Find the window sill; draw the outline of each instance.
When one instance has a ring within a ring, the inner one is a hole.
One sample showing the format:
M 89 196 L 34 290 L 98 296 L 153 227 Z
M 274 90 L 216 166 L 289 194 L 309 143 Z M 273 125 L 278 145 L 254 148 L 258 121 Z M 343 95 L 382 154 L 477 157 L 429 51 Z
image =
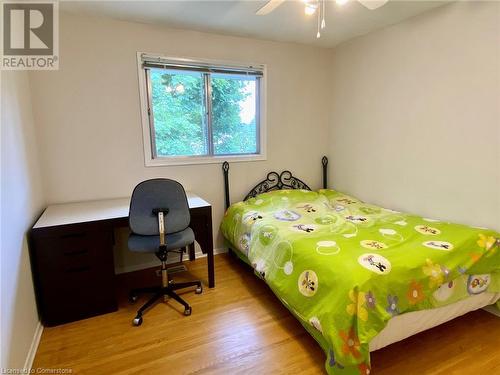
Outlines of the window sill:
M 220 156 L 198 157 L 166 157 L 162 158 L 150 159 L 145 161 L 145 167 L 161 167 L 166 166 L 189 165 L 213 164 L 222 163 L 225 161 L 232 162 L 240 162 L 263 161 L 267 160 L 266 156 L 262 154 L 258 154 L 254 155 L 226 155 Z

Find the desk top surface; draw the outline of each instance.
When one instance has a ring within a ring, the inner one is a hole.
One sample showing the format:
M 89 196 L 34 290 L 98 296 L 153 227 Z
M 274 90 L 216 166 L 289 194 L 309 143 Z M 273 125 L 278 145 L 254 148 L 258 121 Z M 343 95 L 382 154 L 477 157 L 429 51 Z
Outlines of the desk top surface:
M 50 205 L 46 209 L 33 227 L 34 229 L 39 228 L 73 224 L 103 220 L 124 218 L 128 217 L 130 201 L 130 197 L 104 200 L 89 201 L 70 203 Z M 211 206 L 212 205 L 192 192 L 186 192 L 188 200 L 189 208 L 198 208 Z

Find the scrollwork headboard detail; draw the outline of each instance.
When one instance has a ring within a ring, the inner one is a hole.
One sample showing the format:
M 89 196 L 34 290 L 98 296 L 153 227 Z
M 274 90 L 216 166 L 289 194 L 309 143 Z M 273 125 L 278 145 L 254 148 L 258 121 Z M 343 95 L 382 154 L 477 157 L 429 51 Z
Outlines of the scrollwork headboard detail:
M 280 173 L 278 173 L 273 171 L 268 173 L 266 179 L 260 182 L 251 189 L 245 197 L 244 200 L 254 197 L 259 194 L 271 191 L 285 189 L 300 189 L 311 190 L 311 188 L 302 180 L 292 175 L 290 171 L 286 170 Z M 225 160 L 222 165 L 222 168 L 224 176 L 225 200 L 225 205 L 226 209 L 230 206 L 229 181 L 229 163 Z M 321 162 L 322 163 L 323 181 L 323 188 L 327 189 L 327 172 L 328 158 L 324 155 Z
M 275 190 L 290 189 L 300 189 L 311 190 L 309 186 L 304 182 L 298 178 L 292 175 L 291 171 L 285 170 L 279 174 L 275 171 L 268 173 L 266 179 L 262 181 L 253 187 L 245 197 L 244 201 L 257 195 L 263 193 Z

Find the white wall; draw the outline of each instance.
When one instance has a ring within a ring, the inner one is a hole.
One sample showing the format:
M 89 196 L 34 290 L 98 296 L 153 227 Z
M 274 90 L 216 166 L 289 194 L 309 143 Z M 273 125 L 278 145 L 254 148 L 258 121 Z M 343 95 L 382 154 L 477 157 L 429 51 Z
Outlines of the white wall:
M 332 82 L 330 158 L 333 184 L 337 189 L 348 192 L 365 200 L 397 209 L 474 225 L 485 226 L 500 230 L 500 2 L 459 2 L 439 8 L 385 29 L 354 39 L 335 48 L 331 65 Z
M 1 318 L 0 322 L 1 342 L 1 360 L 0 367 L 23 368 L 39 322 L 34 295 L 27 244 L 26 233 L 40 213 L 44 205 L 40 171 L 38 163 L 36 139 L 32 112 L 28 76 L 27 72 L 2 72 L 1 79 L 1 239 Z
M 330 51 L 319 48 L 202 33 L 106 19 L 78 16 L 62 13 L 60 19 L 60 70 L 51 72 L 33 72 L 30 77 L 38 135 L 47 198 L 50 203 L 128 196 L 136 184 L 142 180 L 154 177 L 167 177 L 179 180 L 187 190 L 192 190 L 213 204 L 214 214 L 214 232 L 217 236 L 223 213 L 223 182 L 220 164 L 166 167 L 144 167 L 136 52 L 144 51 L 176 56 L 266 63 L 268 68 L 267 95 L 268 161 L 231 164 L 231 185 L 233 199 L 240 199 L 268 170 L 289 168 L 317 189 L 321 183 L 321 157 L 327 149 L 328 117 L 328 87 L 324 83 L 329 74 L 328 59 Z M 222 246 L 221 238 L 217 237 L 217 247 Z

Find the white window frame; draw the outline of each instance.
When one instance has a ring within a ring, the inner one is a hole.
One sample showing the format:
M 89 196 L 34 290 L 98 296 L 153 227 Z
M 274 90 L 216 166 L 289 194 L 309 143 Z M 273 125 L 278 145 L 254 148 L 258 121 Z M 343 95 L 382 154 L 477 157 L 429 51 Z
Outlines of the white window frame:
M 245 63 L 230 61 L 212 60 L 193 58 L 188 58 L 170 57 L 159 54 L 142 52 L 137 52 L 137 60 L 141 116 L 143 139 L 144 160 L 146 167 L 199 164 L 221 163 L 226 160 L 232 162 L 260 161 L 266 160 L 267 140 L 266 118 L 267 68 L 265 64 Z M 152 139 L 150 119 L 148 112 L 148 103 L 147 84 L 145 70 L 142 65 L 142 57 L 144 54 L 164 59 L 187 63 L 201 63 L 218 66 L 223 65 L 223 66 L 240 67 L 257 66 L 261 67 L 263 71 L 263 75 L 260 79 L 259 96 L 259 106 L 256 116 L 259 116 L 259 128 L 257 129 L 259 136 L 259 148 L 258 153 L 252 154 L 185 156 L 153 157 L 153 151 L 154 139 Z

